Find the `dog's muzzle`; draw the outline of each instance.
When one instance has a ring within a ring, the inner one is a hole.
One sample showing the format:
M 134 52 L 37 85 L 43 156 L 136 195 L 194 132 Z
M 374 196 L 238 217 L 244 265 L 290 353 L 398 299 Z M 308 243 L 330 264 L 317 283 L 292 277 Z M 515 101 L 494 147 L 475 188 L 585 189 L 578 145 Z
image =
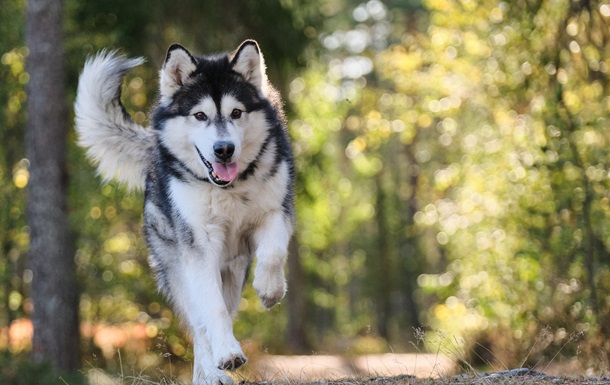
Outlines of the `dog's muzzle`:
M 237 178 L 239 171 L 239 167 L 237 162 L 231 162 L 235 149 L 235 147 L 233 143 L 225 141 L 219 141 L 214 144 L 213 148 L 216 159 L 215 163 L 207 160 L 196 146 L 195 147 L 198 154 L 204 165 L 208 170 L 208 175 L 211 182 L 216 185 L 222 187 L 227 186 Z

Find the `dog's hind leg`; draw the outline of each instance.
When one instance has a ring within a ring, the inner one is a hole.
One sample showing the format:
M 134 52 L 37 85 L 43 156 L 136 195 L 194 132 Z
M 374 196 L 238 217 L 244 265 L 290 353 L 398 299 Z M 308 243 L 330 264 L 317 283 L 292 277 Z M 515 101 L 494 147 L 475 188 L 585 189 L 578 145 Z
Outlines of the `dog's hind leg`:
M 242 292 L 247 276 L 250 265 L 250 257 L 242 255 L 231 260 L 222 273 L 222 287 L 225 303 L 230 315 L 234 318 L 237 314 L 242 297 Z

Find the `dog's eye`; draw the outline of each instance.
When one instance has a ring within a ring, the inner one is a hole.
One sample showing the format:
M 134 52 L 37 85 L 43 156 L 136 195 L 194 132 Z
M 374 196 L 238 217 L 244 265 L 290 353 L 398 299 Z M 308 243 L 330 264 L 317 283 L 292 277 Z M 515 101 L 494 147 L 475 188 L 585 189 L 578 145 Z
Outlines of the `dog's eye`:
M 200 121 L 207 121 L 208 118 L 206 114 L 202 112 L 198 112 L 192 115 L 196 118 L 194 119 L 196 119 Z
M 239 119 L 241 117 L 242 113 L 242 111 L 238 109 L 233 109 L 231 113 L 231 118 L 234 119 Z

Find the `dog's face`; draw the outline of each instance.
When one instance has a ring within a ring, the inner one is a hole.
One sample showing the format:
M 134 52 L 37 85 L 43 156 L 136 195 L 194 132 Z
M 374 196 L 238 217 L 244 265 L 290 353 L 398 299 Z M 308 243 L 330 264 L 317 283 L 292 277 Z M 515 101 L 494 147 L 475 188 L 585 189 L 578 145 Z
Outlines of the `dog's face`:
M 263 107 L 267 83 L 263 59 L 257 43 L 250 40 L 244 42 L 233 54 L 206 58 L 193 57 L 186 49 L 178 45 L 171 46 L 160 74 L 160 102 L 154 118 L 161 143 L 175 157 L 192 172 L 218 186 L 224 187 L 232 183 L 257 156 L 267 137 L 268 124 Z

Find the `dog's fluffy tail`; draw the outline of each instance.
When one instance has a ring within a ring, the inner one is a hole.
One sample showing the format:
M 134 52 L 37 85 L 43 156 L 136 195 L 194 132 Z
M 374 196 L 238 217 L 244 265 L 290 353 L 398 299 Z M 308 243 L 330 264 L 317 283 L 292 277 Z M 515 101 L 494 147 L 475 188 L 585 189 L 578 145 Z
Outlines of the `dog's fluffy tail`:
M 130 59 L 113 51 L 103 51 L 93 57 L 88 59 L 80 76 L 75 106 L 75 126 L 78 136 L 78 145 L 87 148 L 87 156 L 98 165 L 98 170 L 106 180 L 113 178 L 125 183 L 131 188 L 143 189 L 147 169 L 152 150 L 155 144 L 155 135 L 153 130 L 135 123 L 120 102 L 122 80 L 128 71 L 144 62 L 142 58 Z

